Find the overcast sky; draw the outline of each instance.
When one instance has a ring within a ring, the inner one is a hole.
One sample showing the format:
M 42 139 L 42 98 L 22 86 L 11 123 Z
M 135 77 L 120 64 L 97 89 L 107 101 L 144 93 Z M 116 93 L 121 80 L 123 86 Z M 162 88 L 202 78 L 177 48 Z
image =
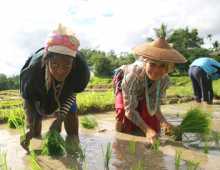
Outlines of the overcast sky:
M 220 5 L 220 0 L 193 0 L 189 1 L 185 0 L 58 0 L 2 0 L 0 4 L 0 29 L 1 35 L 0 48 L 1 52 L 0 59 L 0 72 L 9 76 L 18 74 L 20 69 L 31 52 L 33 52 L 42 46 L 47 36 L 54 27 L 60 22 L 72 27 L 81 43 L 80 48 L 92 48 L 107 51 L 113 50 L 118 53 L 123 52 L 129 52 L 132 47 L 142 42 L 148 37 L 153 37 L 154 33 L 153 28 L 158 28 L 163 23 L 168 24 L 168 29 L 183 28 L 187 26 L 190 28 L 197 28 L 201 37 L 206 38 L 208 34 L 213 34 L 213 40 L 220 40 L 220 21 L 219 17 Z

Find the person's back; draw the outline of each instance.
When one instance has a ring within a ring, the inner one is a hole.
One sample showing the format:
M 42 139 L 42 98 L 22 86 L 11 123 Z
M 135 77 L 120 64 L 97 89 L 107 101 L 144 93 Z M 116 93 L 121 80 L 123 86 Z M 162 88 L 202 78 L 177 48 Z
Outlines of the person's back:
M 189 75 L 192 81 L 192 84 L 195 97 L 195 100 L 200 103 L 202 101 L 207 103 L 208 104 L 212 104 L 213 102 L 213 95 L 212 80 L 216 80 L 216 79 L 220 78 L 220 63 L 217 61 L 211 58 L 206 57 L 202 57 L 193 61 L 189 69 Z
M 190 67 L 195 66 L 197 66 L 203 69 L 208 75 L 213 76 L 212 79 L 215 79 L 215 75 L 214 75 L 220 68 L 220 63 L 215 60 L 211 58 L 206 57 L 203 57 L 199 58 L 193 61 L 191 65 L 190 66 Z

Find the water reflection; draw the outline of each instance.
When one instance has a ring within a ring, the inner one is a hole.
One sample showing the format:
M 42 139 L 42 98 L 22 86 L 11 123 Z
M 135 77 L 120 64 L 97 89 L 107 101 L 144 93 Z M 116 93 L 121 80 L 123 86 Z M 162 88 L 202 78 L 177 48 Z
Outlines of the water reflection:
M 131 170 L 134 168 L 139 166 L 151 170 L 175 170 L 175 153 L 177 149 L 182 151 L 182 159 L 186 160 L 181 162 L 181 169 L 187 169 L 186 161 L 193 160 L 196 160 L 200 162 L 200 169 L 211 170 L 219 170 L 220 164 L 220 155 L 219 144 L 213 140 L 210 140 L 210 146 L 208 154 L 205 154 L 203 150 L 204 146 L 204 142 L 202 141 L 200 136 L 188 136 L 191 140 L 185 140 L 181 143 L 174 142 L 164 139 L 165 142 L 161 144 L 159 152 L 155 152 L 146 147 L 144 137 L 135 136 L 124 134 L 114 132 L 114 113 L 112 112 L 107 114 L 105 113 L 96 115 L 99 125 L 98 129 L 92 130 L 86 130 L 80 127 L 80 141 L 83 148 L 85 148 L 85 153 L 86 157 L 84 162 L 80 161 L 78 158 L 68 155 L 61 157 L 53 158 L 41 155 L 37 157 L 38 160 L 43 169 L 69 169 L 75 166 L 79 169 L 83 169 L 86 166 L 88 170 L 104 170 L 104 157 L 101 149 L 105 149 L 108 143 L 111 142 L 112 146 L 112 158 L 110 161 L 110 170 Z M 24 170 L 29 169 L 30 165 L 27 160 L 27 157 L 24 150 L 19 145 L 19 133 L 15 130 L 10 130 L 5 126 L 0 125 L 0 147 L 7 151 L 7 159 L 12 170 Z M 188 104 L 170 105 L 163 105 L 162 110 L 171 123 L 177 125 L 181 122 L 181 115 L 194 106 L 193 102 Z M 213 113 L 213 130 L 220 132 L 220 109 L 219 105 L 206 106 L 201 106 Z M 41 140 L 33 140 L 32 147 L 36 150 L 42 145 Z M 52 120 L 46 120 L 43 125 L 44 133 L 46 132 Z M 62 133 L 63 137 L 65 137 L 66 133 Z

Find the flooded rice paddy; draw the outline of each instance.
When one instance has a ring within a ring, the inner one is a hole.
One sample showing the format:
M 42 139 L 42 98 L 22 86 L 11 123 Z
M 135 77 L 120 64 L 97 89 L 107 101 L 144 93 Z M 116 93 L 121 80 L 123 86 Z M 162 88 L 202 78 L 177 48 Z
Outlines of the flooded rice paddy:
M 186 134 L 185 135 L 182 143 L 174 141 L 162 135 L 160 144 L 159 151 L 153 150 L 146 146 L 144 137 L 130 135 L 119 133 L 114 130 L 114 112 L 109 112 L 105 113 L 97 114 L 95 116 L 98 122 L 98 126 L 95 130 L 90 130 L 80 127 L 80 142 L 85 151 L 85 161 L 81 161 L 77 158 L 70 155 L 66 155 L 61 157 L 53 157 L 38 155 L 37 160 L 43 170 L 61 170 L 79 168 L 77 169 L 100 170 L 104 170 L 104 157 L 103 153 L 105 150 L 108 143 L 111 143 L 112 152 L 109 167 L 110 170 L 135 170 L 139 169 L 150 170 L 175 170 L 176 168 L 175 161 L 176 163 L 176 154 L 181 152 L 181 159 L 179 162 L 179 169 L 182 170 L 189 169 L 189 162 L 198 162 L 200 166 L 196 169 L 213 170 L 220 170 L 220 151 L 219 144 L 213 141 L 209 141 L 208 146 L 208 153 L 204 153 L 205 144 L 198 135 Z M 0 125 L 0 148 L 6 152 L 7 152 L 7 162 L 11 170 L 30 170 L 31 168 L 29 158 L 24 150 L 19 146 L 19 134 L 18 130 L 10 130 L 7 125 Z M 192 107 L 196 107 L 194 103 L 186 103 L 182 104 L 163 105 L 162 110 L 166 116 L 169 122 L 175 125 L 179 124 L 181 120 L 181 115 Z M 212 114 L 213 126 L 212 127 L 214 131 L 220 132 L 220 105 L 215 105 L 207 107 L 208 106 L 199 106 L 213 113 Z M 31 143 L 31 148 L 34 150 L 39 150 L 43 142 L 39 139 L 33 139 Z M 49 119 L 43 121 L 43 134 L 46 133 L 53 119 Z M 66 135 L 64 129 L 61 133 L 65 140 Z

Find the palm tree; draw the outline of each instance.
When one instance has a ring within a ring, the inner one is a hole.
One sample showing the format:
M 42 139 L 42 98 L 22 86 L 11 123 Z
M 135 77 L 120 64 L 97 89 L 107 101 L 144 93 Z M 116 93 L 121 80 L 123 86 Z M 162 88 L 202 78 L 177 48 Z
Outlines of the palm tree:
M 166 26 L 163 22 L 160 27 L 161 28 L 154 28 L 156 35 L 158 38 L 162 38 L 166 39 L 166 38 L 168 35 L 172 30 L 167 30 L 167 24 Z

